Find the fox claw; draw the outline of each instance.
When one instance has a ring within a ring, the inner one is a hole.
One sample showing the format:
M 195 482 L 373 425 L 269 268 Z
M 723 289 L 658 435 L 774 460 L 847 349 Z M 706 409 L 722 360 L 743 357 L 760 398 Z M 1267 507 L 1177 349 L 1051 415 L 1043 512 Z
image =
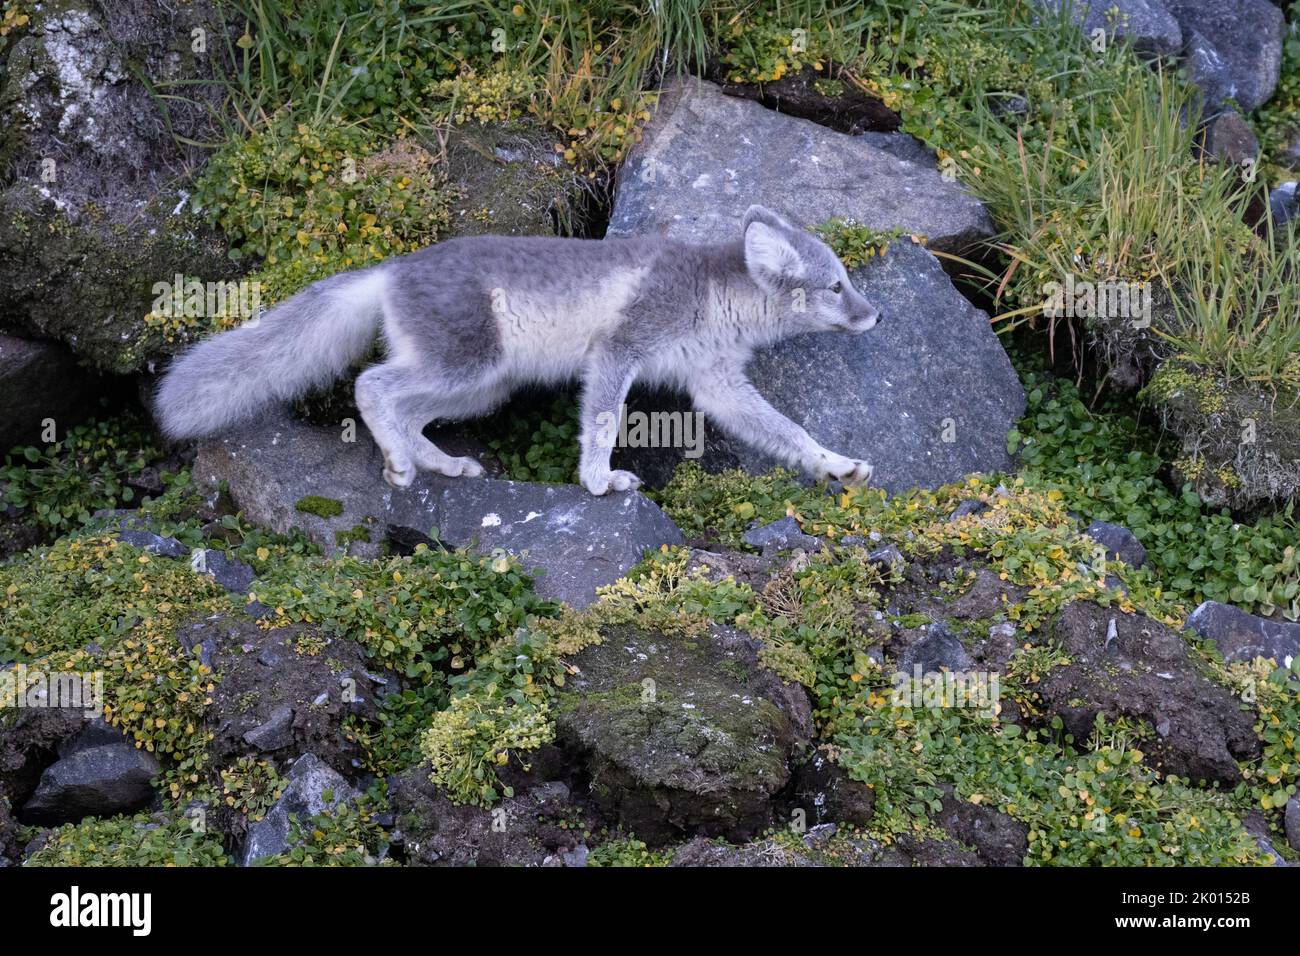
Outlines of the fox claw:
M 822 460 L 813 470 L 816 477 L 821 480 L 835 480 L 846 486 L 859 486 L 866 485 L 872 477 L 875 468 L 868 462 L 849 458 L 831 453 L 824 456 Z
M 584 476 L 582 483 L 591 494 L 601 497 L 611 491 L 621 492 L 635 490 L 641 486 L 641 480 L 633 473 L 622 470 L 615 470 L 596 475 Z

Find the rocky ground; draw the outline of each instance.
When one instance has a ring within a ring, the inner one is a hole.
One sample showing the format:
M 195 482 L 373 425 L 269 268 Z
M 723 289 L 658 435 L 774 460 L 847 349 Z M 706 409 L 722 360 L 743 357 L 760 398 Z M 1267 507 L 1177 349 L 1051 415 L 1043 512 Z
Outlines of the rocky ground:
M 511 479 L 485 431 L 447 425 L 438 443 L 489 460 L 492 478 L 421 477 L 404 491 L 383 483 L 380 456 L 344 389 L 194 448 L 139 447 L 115 433 L 68 434 L 108 393 L 146 410 L 157 367 L 186 342 L 146 323 L 152 282 L 180 271 L 220 280 L 241 274 L 215 232 L 181 214 L 171 175 L 195 158 L 179 147 L 128 63 L 156 79 L 197 70 L 167 38 L 231 31 L 206 3 L 141 13 L 67 5 L 16 36 L 0 66 L 11 175 L 0 196 L 6 334 L 0 335 L 0 434 L 7 447 L 54 443 L 92 449 L 31 495 L 6 499 L 0 555 L 0 865 L 120 864 L 371 865 L 975 866 L 1141 864 L 1288 865 L 1300 851 L 1300 624 L 1213 600 L 1190 608 L 1169 596 L 1132 530 L 1067 511 L 1059 493 L 1021 477 L 1008 436 L 1026 411 L 1026 390 L 984 311 L 952 278 L 996 233 L 988 210 L 884 105 L 859 91 L 833 100 L 795 79 L 765 87 L 684 77 L 668 83 L 639 141 L 618 165 L 609 206 L 554 158 L 535 124 L 486 123 L 452 143 L 442 162 L 460 189 L 445 234 L 544 234 L 575 222 L 613 237 L 661 233 L 696 242 L 732 230 L 751 202 L 767 205 L 810 227 L 847 219 L 881 247 L 850 270 L 885 320 L 870 336 L 808 335 L 761 352 L 749 371 L 761 393 L 828 447 L 875 463 L 875 490 L 814 487 L 772 471 L 775 462 L 709 428 L 698 461 L 680 448 L 620 448 L 613 462 L 647 479 L 643 491 L 593 497 L 576 484 Z M 1249 111 L 1268 99 L 1277 80 L 1283 16 L 1265 0 L 1234 2 L 1259 28 L 1243 29 L 1206 3 L 1141 1 L 1123 30 L 1145 51 L 1179 56 L 1209 102 Z M 104 696 L 83 707 L 52 706 L 60 675 L 98 674 Z M 126 476 L 81 507 L 77 475 L 108 456 Z M 631 410 L 682 411 L 679 399 L 641 392 Z M 207 115 L 193 104 L 167 121 L 197 131 Z M 58 155 L 59 176 L 37 186 L 45 156 Z

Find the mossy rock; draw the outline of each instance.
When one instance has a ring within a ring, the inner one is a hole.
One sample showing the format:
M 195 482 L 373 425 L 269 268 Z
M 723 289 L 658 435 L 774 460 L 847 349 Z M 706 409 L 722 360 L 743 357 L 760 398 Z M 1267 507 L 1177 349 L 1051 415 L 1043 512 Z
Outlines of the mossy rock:
M 584 757 L 595 803 L 641 839 L 655 845 L 695 833 L 744 841 L 772 823 L 772 797 L 784 788 L 811 733 L 807 699 L 801 688 L 786 685 L 758 665 L 755 642 L 736 632 L 722 629 L 694 638 L 643 632 L 631 627 L 609 628 L 602 644 L 587 649 L 573 661 L 580 672 L 565 688 L 555 708 L 560 746 Z
M 597 188 L 576 174 L 554 153 L 554 136 L 533 121 L 516 120 L 484 124 L 470 123 L 452 127 L 446 140 L 443 168 L 460 197 L 452 206 L 448 238 L 473 235 L 563 235 L 584 234 L 597 199 Z
M 212 73 L 223 26 L 210 0 L 170 8 L 158 4 L 103 5 L 61 0 L 42 5 L 22 33 L 11 38 L 0 60 L 0 161 L 6 173 L 0 183 L 0 267 L 5 275 L 0 310 L 9 329 L 66 342 L 84 362 L 104 371 L 129 374 L 186 343 L 169 340 L 161 328 L 146 325 L 158 282 L 173 282 L 177 273 L 206 282 L 227 280 L 238 274 L 221 240 L 185 212 L 184 170 L 202 163 L 201 150 L 180 145 L 172 134 L 210 140 L 211 114 L 202 102 L 175 102 L 164 111 L 149 89 L 177 79 L 200 79 Z M 212 53 L 201 56 L 192 49 L 194 30 L 203 29 Z
M 1182 446 L 1173 466 L 1176 480 L 1190 483 L 1208 506 L 1247 509 L 1283 502 L 1300 494 L 1300 393 L 1294 388 L 1266 389 L 1245 381 L 1227 381 L 1180 362 L 1168 362 L 1156 372 L 1144 393 L 1157 407 L 1164 426 L 1177 435 Z

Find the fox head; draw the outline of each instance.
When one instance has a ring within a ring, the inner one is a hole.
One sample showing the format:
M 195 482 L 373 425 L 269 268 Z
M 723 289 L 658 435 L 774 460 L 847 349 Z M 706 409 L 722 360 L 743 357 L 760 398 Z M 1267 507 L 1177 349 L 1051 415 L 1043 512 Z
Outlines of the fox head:
M 784 300 L 780 310 L 796 331 L 836 331 L 865 332 L 875 327 L 880 320 L 880 313 L 853 285 L 843 265 L 831 248 L 814 235 L 796 227 L 764 206 L 752 205 L 745 214 L 743 227 L 744 263 L 749 276 L 768 296 Z

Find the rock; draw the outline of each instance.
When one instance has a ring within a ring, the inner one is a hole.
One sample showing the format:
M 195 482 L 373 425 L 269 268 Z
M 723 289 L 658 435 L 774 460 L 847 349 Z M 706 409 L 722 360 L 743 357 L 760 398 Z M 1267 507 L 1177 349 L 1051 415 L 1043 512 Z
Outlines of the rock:
M 555 707 L 559 747 L 582 760 L 591 779 L 590 796 L 599 808 L 645 842 L 657 845 L 689 832 L 745 840 L 773 821 L 773 798 L 788 783 L 795 757 L 809 741 L 812 731 L 810 707 L 801 687 L 786 685 L 758 665 L 755 643 L 741 635 L 719 629 L 697 639 L 647 633 L 628 627 L 607 628 L 602 644 L 587 648 L 571 661 L 579 672 L 567 682 Z
M 934 168 L 899 159 L 861 137 L 851 136 L 729 96 L 712 83 L 688 78 L 671 83 L 661 96 L 655 115 L 620 170 L 608 236 L 631 236 L 658 233 L 689 242 L 707 243 L 738 234 L 738 225 L 750 203 L 764 204 L 802 224 L 815 225 L 837 217 L 852 218 L 872 228 L 927 235 L 931 248 L 957 252 L 992 234 L 991 220 L 984 206 L 956 184 L 945 182 Z
M 305 753 L 295 763 L 287 775 L 287 785 L 282 795 L 261 820 L 250 824 L 246 838 L 237 855 L 241 866 L 249 866 L 263 859 L 285 853 L 292 849 L 290 819 L 291 814 L 304 824 L 313 816 L 331 811 L 342 804 L 356 800 L 359 794 L 347 781 L 313 754 Z
M 17 824 L 13 820 L 8 799 L 0 795 L 0 868 L 11 866 L 18 860 L 20 851 Z
M 173 537 L 160 535 L 148 530 L 124 527 L 117 536 L 122 542 L 156 555 L 179 559 L 190 557 L 190 549 Z M 129 523 L 123 520 L 123 526 Z
M 1281 227 L 1300 217 L 1300 199 L 1297 195 L 1297 183 L 1293 181 L 1288 181 L 1272 189 L 1269 194 L 1269 208 L 1275 227 Z
M 1287 862 L 1278 852 L 1273 844 L 1274 836 L 1268 820 L 1263 814 L 1256 810 L 1251 810 L 1244 814 L 1241 819 L 1242 829 L 1255 839 L 1256 845 L 1268 858 L 1271 866 L 1288 866 Z
M 25 707 L 7 713 L 0 723 L 0 798 L 7 798 L 12 808 L 20 808 L 35 791 L 44 770 L 50 763 L 60 744 L 80 731 L 89 721 L 86 711 L 79 708 Z
M 942 808 L 932 821 L 939 825 L 956 841 L 975 850 L 978 857 L 989 866 L 1021 866 L 1028 849 L 1028 829 L 1023 823 L 996 809 L 973 803 L 958 796 L 950 785 L 943 785 Z
M 958 503 L 957 507 L 949 514 L 948 521 L 955 521 L 965 517 L 981 514 L 990 508 L 987 504 L 978 500 L 967 499 Z
M 878 566 L 887 571 L 897 566 L 905 566 L 907 562 L 901 551 L 893 545 L 887 545 L 870 552 L 867 556 L 867 561 Z
M 229 557 L 225 552 L 213 549 L 206 549 L 203 553 L 200 573 L 206 574 L 222 587 L 236 595 L 246 595 L 256 575 L 252 568 L 236 559 Z
M 567 786 L 554 780 L 505 798 L 493 808 L 453 804 L 428 778 L 428 764 L 412 768 L 391 779 L 388 794 L 395 816 L 394 844 L 410 864 L 421 866 L 535 866 L 552 857 L 569 866 L 585 865 L 586 847 L 580 843 L 582 832 L 570 826 L 576 811 Z
M 871 822 L 874 814 L 875 800 L 874 788 L 852 779 L 819 748 L 796 772 L 794 796 L 795 808 L 804 811 L 807 825 L 818 826 L 826 823 L 849 824 L 866 828 Z
M 1286 804 L 1284 816 L 1284 827 L 1288 842 L 1292 849 L 1300 850 L 1300 794 L 1291 797 Z
M 1230 109 L 1208 121 L 1205 127 L 1203 149 L 1212 160 L 1226 165 L 1239 166 L 1257 161 L 1260 153 L 1260 146 L 1251 128 L 1239 114 Z
M 460 199 L 452 204 L 449 228 L 443 239 L 471 235 L 554 235 L 557 230 L 568 233 L 582 230 L 584 185 L 555 152 L 551 133 L 529 119 L 505 123 L 471 123 L 452 125 L 448 131 L 445 158 L 439 166 Z
M 580 844 L 572 850 L 566 852 L 561 855 L 563 862 L 566 867 L 586 867 L 590 851 L 588 847 L 583 844 Z
M 185 209 L 186 196 L 176 185 L 178 169 L 201 164 L 204 150 L 179 145 L 179 137 L 208 140 L 217 92 L 205 93 L 226 31 L 210 0 L 181 4 L 97 4 L 72 0 L 28 6 L 30 25 L 6 37 L 5 68 L 0 76 L 0 149 L 9 172 L 0 191 L 0 309 L 9 325 L 38 337 L 59 340 L 95 368 L 121 373 L 136 372 L 171 348 L 160 327 L 144 322 L 156 297 L 154 284 L 180 273 L 206 281 L 230 280 L 239 274 L 218 235 Z M 195 95 L 169 101 L 165 116 L 154 90 L 174 81 L 184 81 Z M 204 29 L 210 46 L 206 56 L 192 49 L 194 29 Z M 72 393 L 85 375 L 68 377 Z
M 853 84 L 838 81 L 838 88 L 827 89 L 825 78 L 811 67 L 805 67 L 798 72 L 786 75 L 777 80 L 757 84 L 735 83 L 722 80 L 718 88 L 727 95 L 749 99 L 781 114 L 802 118 L 845 133 L 861 133 L 865 131 L 876 131 L 878 135 L 889 135 L 878 131 L 896 130 L 901 122 L 900 117 L 880 101 L 868 95 Z
M 1242 112 L 1250 112 L 1270 100 L 1279 80 L 1285 23 L 1282 12 L 1267 0 L 1163 0 L 1182 29 L 1183 54 L 1190 79 L 1201 89 L 1207 114 L 1218 110 L 1231 98 Z
M 805 534 L 794 517 L 788 516 L 774 522 L 746 531 L 742 538 L 746 544 L 772 553 L 799 548 L 808 551 L 816 551 L 821 549 L 824 543 L 821 539 Z
M 0 333 L 0 458 L 17 445 L 48 445 L 42 438 L 46 420 L 53 420 L 58 438 L 64 437 L 69 427 L 87 414 L 92 406 L 94 393 L 100 386 L 95 375 L 80 368 L 66 348 L 54 343 L 31 341 Z
M 1201 675 L 1179 634 L 1142 614 L 1124 614 L 1089 602 L 1075 601 L 1063 607 L 1047 635 L 1060 644 L 1072 663 L 1050 669 L 1037 686 L 1047 712 L 1059 715 L 1078 745 L 1087 742 L 1097 715 L 1143 720 L 1155 729 L 1155 738 L 1142 745 L 1148 760 L 1160 771 L 1199 781 L 1217 781 L 1231 786 L 1240 780 L 1238 761 L 1254 759 L 1260 752 L 1260 743 L 1253 730 L 1252 719 L 1230 691 Z
M 883 323 L 858 337 L 829 332 L 798 336 L 758 352 L 747 370 L 758 391 L 780 411 L 805 427 L 820 443 L 841 454 L 870 461 L 875 469 L 871 483 L 892 492 L 953 482 L 970 473 L 1013 469 L 1005 435 L 1024 410 L 1024 397 L 1020 382 L 986 316 L 957 292 L 932 254 L 907 240 L 893 243 L 886 255 L 853 272 L 853 280 L 882 311 Z M 779 463 L 757 450 L 720 433 L 706 421 L 701 464 L 709 472 L 734 467 L 761 474 Z M 684 454 L 682 449 L 619 449 L 615 453 L 616 466 L 630 468 L 653 486 L 665 483 Z M 686 406 L 654 393 L 636 392 L 628 408 L 655 411 Z
M 1086 37 L 1090 37 L 1098 29 L 1104 30 L 1107 36 L 1127 38 L 1138 52 L 1159 56 L 1177 55 L 1182 46 L 1182 30 L 1162 0 L 1034 0 L 1041 6 L 1057 12 L 1069 5 L 1071 19 L 1081 26 Z
M 969 655 L 958 637 L 944 623 L 940 622 L 929 626 L 924 636 L 907 646 L 897 660 L 897 671 L 910 677 L 918 670 L 923 675 L 945 670 L 955 673 L 964 672 L 972 668 L 973 664 Z
M 937 168 L 937 158 L 934 152 L 922 142 L 911 135 L 895 132 L 865 132 L 858 137 L 868 144 L 903 161 L 930 168 Z
M 354 442 L 341 441 L 339 431 L 282 419 L 270 425 L 251 426 L 226 439 L 201 444 L 193 472 L 198 479 L 214 485 L 224 480 L 237 506 L 249 520 L 280 532 L 298 527 L 329 551 L 342 550 L 341 540 L 350 540 L 353 554 L 377 556 L 383 529 L 404 529 L 424 536 L 437 527 L 438 539 L 446 545 L 474 547 L 486 552 L 499 547 L 520 556 L 526 566 L 546 572 L 536 582 L 537 593 L 581 607 L 594 601 L 596 587 L 613 582 L 640 560 L 645 550 L 683 542 L 679 529 L 647 497 L 634 491 L 596 498 L 578 486 L 420 475 L 410 488 L 395 491 L 382 479 L 382 457 L 362 427 Z M 337 514 L 317 515 L 296 506 L 311 495 L 337 503 Z M 346 536 L 359 528 L 373 539 L 361 543 Z
M 275 707 L 267 721 L 244 733 L 242 739 L 253 748 L 261 752 L 272 752 L 289 746 L 293 741 L 293 729 L 294 709 L 286 703 Z
M 106 726 L 101 721 L 60 749 L 60 757 L 44 771 L 34 795 L 27 801 L 22 810 L 23 819 L 33 823 L 52 825 L 78 821 L 87 816 L 111 816 L 121 813 L 132 813 L 147 807 L 156 797 L 150 781 L 161 772 L 161 767 L 151 754 L 133 744 L 121 733 Z
M 1300 656 L 1300 623 L 1267 620 L 1233 606 L 1214 601 L 1206 601 L 1197 607 L 1187 619 L 1186 626 L 1202 638 L 1212 640 L 1226 661 L 1250 661 L 1257 657 L 1268 658 L 1285 667 L 1288 661 Z
M 327 637 L 303 624 L 265 630 L 244 614 L 204 617 L 182 624 L 177 635 L 183 646 L 201 648 L 200 656 L 221 675 L 204 720 L 214 737 L 209 749 L 215 766 L 224 767 L 240 757 L 290 749 L 289 753 L 312 753 L 318 760 L 349 776 L 354 775 L 362 750 L 343 725 L 349 715 L 377 721 L 379 713 L 379 697 L 385 683 L 395 683 L 389 674 L 371 671 L 365 651 L 353 641 L 339 636 Z
M 1142 567 L 1146 561 L 1146 552 L 1144 547 L 1136 536 L 1128 529 L 1122 526 L 1102 521 L 1092 521 L 1085 531 L 1085 535 L 1105 547 L 1107 560 L 1120 560 L 1134 568 Z

